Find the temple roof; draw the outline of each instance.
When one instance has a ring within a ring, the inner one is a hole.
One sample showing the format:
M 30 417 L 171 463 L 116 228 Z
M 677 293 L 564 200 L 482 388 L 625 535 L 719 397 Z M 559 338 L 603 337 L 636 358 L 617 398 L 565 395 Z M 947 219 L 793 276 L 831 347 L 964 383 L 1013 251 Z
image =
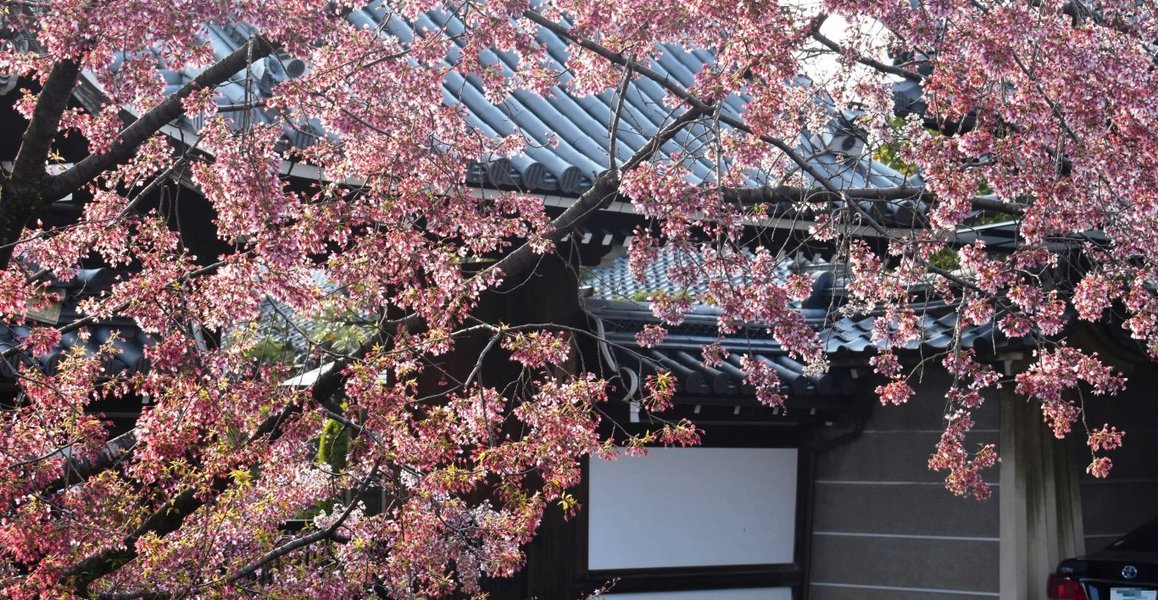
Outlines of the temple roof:
M 443 102 L 464 107 L 469 126 L 492 138 L 519 133 L 531 142 L 515 156 L 475 162 L 468 168 L 467 183 L 484 188 L 518 189 L 559 199 L 581 195 L 609 165 L 610 129 L 618 101 L 610 92 L 581 97 L 566 90 L 569 45 L 555 33 L 541 28 L 537 36 L 563 80 L 544 97 L 520 90 L 498 104 L 486 99 L 480 79 L 451 72 L 443 84 Z M 801 132 L 796 149 L 840 188 L 921 187 L 921 178 L 897 172 L 867 153 L 852 112 L 831 108 L 832 118 L 824 132 Z M 625 350 L 633 347 L 635 334 L 644 324 L 656 321 L 642 302 L 650 293 L 674 289 L 666 275 L 674 256 L 664 253 L 639 282 L 630 277 L 623 256 L 590 271 L 595 298 L 586 303 L 593 316 L 606 325 L 608 338 Z M 258 122 L 278 124 L 284 128 L 283 145 L 304 148 L 327 134 L 322 122 L 286 123 L 273 111 L 245 103 L 271 94 L 275 85 L 306 72 L 310 65 L 282 54 L 265 58 L 220 86 L 217 100 L 224 113 L 234 115 L 237 128 Z M 736 363 L 716 369 L 706 367 L 699 358 L 699 345 L 715 340 L 713 308 L 703 305 L 659 347 L 644 352 L 670 368 L 698 373 L 683 383 L 689 393 L 741 393 L 744 389 Z M 637 77 L 626 87 L 616 149 L 620 160 L 625 160 L 672 117 L 663 88 L 649 78 Z M 830 355 L 863 356 L 874 351 L 870 333 L 874 316 L 829 318 L 829 304 L 818 297 L 797 307 L 818 330 Z M 736 353 L 746 349 L 786 370 L 782 379 L 797 393 L 841 390 L 844 383 L 803 378 L 803 366 L 793 360 L 755 323 L 744 334 L 726 340 Z M 464 30 L 461 21 L 433 12 L 411 24 L 388 15 L 379 1 L 347 14 L 351 23 L 408 41 L 421 29 L 446 29 L 451 36 Z M 702 125 L 692 125 L 661 148 L 658 160 L 684 160 L 696 184 L 712 183 L 716 171 L 702 142 Z M 115 331 L 120 331 L 126 347 L 110 370 L 143 369 L 142 351 L 148 340 L 129 323 L 94 323 L 89 340 L 69 334 L 62 349 L 80 344 L 90 351 Z M 696 74 L 715 59 L 706 51 L 667 45 L 649 67 L 685 88 L 693 86 Z M 109 285 L 107 270 L 81 271 L 76 282 L 59 282 L 65 294 L 59 323 L 77 320 L 76 303 L 93 290 Z M 922 316 L 923 340 L 913 346 L 944 350 L 952 337 L 955 314 L 946 307 L 936 307 Z M 207 41 L 218 59 L 233 52 L 251 38 L 253 29 L 241 23 L 207 28 Z M 909 225 L 929 207 L 916 199 L 880 203 L 875 207 L 884 225 Z M 784 262 L 784 274 L 806 272 L 818 279 L 832 271 L 824 256 L 799 256 Z M 576 232 L 577 241 L 609 247 L 623 243 L 621 231 L 606 231 L 595 228 Z M 920 110 L 920 88 L 901 83 L 896 91 L 899 112 Z M 965 346 L 999 343 L 992 326 L 970 328 L 962 334 Z M 481 57 L 483 64 L 509 74 L 517 59 L 509 52 L 491 51 Z M 197 76 L 196 70 L 162 70 L 168 94 Z M 777 174 L 749 173 L 746 183 L 753 187 L 777 185 L 794 172 Z M 742 119 L 747 100 L 734 94 L 724 101 L 720 111 Z M 16 327 L 0 334 L 10 345 L 27 334 L 26 328 Z M 175 125 L 185 132 L 193 132 L 198 124 L 184 117 Z M 819 185 L 806 175 L 805 185 Z M 818 293 L 832 293 L 820 285 Z
M 57 301 L 45 303 L 28 311 L 26 318 L 31 322 L 67 327 L 59 344 L 49 353 L 32 358 L 21 352 L 15 352 L 0 363 L 0 373 L 6 380 L 15 377 L 16 370 L 23 360 L 26 366 L 38 365 L 43 373 L 52 374 L 65 355 L 78 349 L 87 355 L 96 354 L 101 346 L 112 339 L 115 350 L 103 366 L 107 375 L 137 372 L 146 369 L 145 348 L 153 344 L 154 340 L 138 328 L 134 321 L 125 317 L 87 318 L 78 307 L 85 299 L 107 292 L 116 280 L 116 273 L 109 268 L 79 269 L 69 280 L 49 279 L 47 290 L 57 297 Z M 0 323 L 0 352 L 7 353 L 20 347 L 30 332 L 30 326 Z
M 611 92 L 582 97 L 565 89 L 572 76 L 564 68 L 569 55 L 568 42 L 542 27 L 537 34 L 550 59 L 549 67 L 561 73 L 561 83 L 544 96 L 519 90 L 498 104 L 487 99 L 480 78 L 451 71 L 443 83 L 443 102 L 463 106 L 468 124 L 491 139 L 518 133 L 529 142 L 521 152 L 511 157 L 481 157 L 467 171 L 467 182 L 478 187 L 512 189 L 548 195 L 579 196 L 609 165 L 610 131 L 618 101 Z M 885 188 L 922 186 L 920 176 L 906 176 L 867 154 L 855 123 L 855 112 L 832 109 L 833 117 L 825 131 L 801 133 L 796 149 L 839 188 Z M 300 123 L 285 123 L 274 111 L 245 103 L 269 95 L 277 84 L 307 71 L 306 62 L 282 55 L 265 58 L 220 86 L 217 100 L 224 113 L 232 115 L 238 128 L 255 122 L 276 123 L 284 128 L 283 144 L 289 147 L 307 147 L 326 134 L 324 125 L 316 120 Z M 626 87 L 615 149 L 621 162 L 625 160 L 672 118 L 664 88 L 646 77 L 637 77 Z M 464 26 L 457 18 L 433 11 L 412 24 L 387 14 L 379 1 L 348 13 L 349 22 L 409 42 L 418 30 L 445 29 L 450 36 L 463 31 Z M 712 183 L 717 172 L 704 143 L 704 125 L 692 124 L 661 147 L 658 160 L 680 160 L 689 167 L 692 184 Z M 715 60 L 708 51 L 667 44 L 649 66 L 660 75 L 686 88 L 693 85 L 697 73 Z M 244 24 L 208 27 L 207 42 L 218 59 L 224 57 L 244 44 L 254 31 Z M 923 213 L 928 207 L 916 200 L 896 200 L 877 207 L 883 224 L 913 225 L 913 214 Z M 480 57 L 483 64 L 509 75 L 518 60 L 512 52 L 488 51 Z M 747 185 L 756 187 L 779 184 L 799 173 L 793 167 L 782 173 L 747 173 Z M 162 70 L 169 94 L 196 76 L 197 70 Z M 721 112 L 742 119 L 747 100 L 734 94 L 722 101 Z M 198 124 L 183 117 L 178 126 L 191 133 Z M 819 186 L 810 176 L 804 175 L 805 185 Z
M 873 328 L 881 314 L 843 314 L 844 295 L 839 265 L 832 265 L 822 256 L 785 256 L 779 263 L 779 275 L 806 274 L 814 279 L 811 297 L 792 305 L 818 334 L 832 368 L 820 376 L 805 375 L 805 365 L 791 357 L 763 323 L 728 324 L 739 326 L 739 331 L 720 336 L 720 310 L 710 305 L 695 305 L 682 323 L 668 327 L 668 335 L 655 347 L 642 346 L 635 335 L 661 320 L 652 313 L 648 299 L 659 293 L 698 297 L 707 290 L 703 281 L 689 286 L 676 285 L 668 277 L 669 269 L 696 259 L 663 249 L 644 271 L 643 281 L 633 279 L 625 254 L 584 272 L 588 296 L 583 302 L 596 331 L 602 334 L 601 353 L 605 366 L 639 379 L 663 369 L 678 375 L 681 395 L 691 397 L 752 395 L 752 389 L 744 383 L 739 357 L 747 353 L 772 366 L 780 377 L 784 393 L 795 395 L 843 396 L 858 390 L 852 381 L 872 372 L 867 360 L 881 349 L 873 338 Z M 957 331 L 958 316 L 955 307 L 934 301 L 917 300 L 912 304 L 919 317 L 920 338 L 899 349 L 905 352 L 937 353 L 947 350 L 959 335 L 961 347 L 974 349 L 983 357 L 1017 345 L 998 330 L 993 322 L 966 326 Z M 708 366 L 702 357 L 702 347 L 715 343 L 731 354 L 722 365 Z

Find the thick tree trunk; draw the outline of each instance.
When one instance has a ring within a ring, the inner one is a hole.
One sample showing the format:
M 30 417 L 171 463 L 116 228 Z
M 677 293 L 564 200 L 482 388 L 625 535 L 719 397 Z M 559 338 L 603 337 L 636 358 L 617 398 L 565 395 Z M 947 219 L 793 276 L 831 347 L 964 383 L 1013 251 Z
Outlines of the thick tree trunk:
M 21 144 L 14 161 L 11 174 L 3 183 L 3 188 L 0 192 L 0 269 L 6 268 L 10 263 L 15 246 L 32 214 L 55 199 L 45 196 L 46 164 L 63 115 L 67 109 L 69 100 L 79 78 L 80 66 L 71 60 L 62 60 L 55 65 L 45 81 L 38 98 L 29 123 L 22 136 Z
M 32 213 L 31 207 L 35 205 L 36 198 L 30 198 L 24 194 L 9 189 L 0 192 L 0 269 L 6 268 L 10 262 L 14 252 L 15 245 L 20 239 L 26 225 Z

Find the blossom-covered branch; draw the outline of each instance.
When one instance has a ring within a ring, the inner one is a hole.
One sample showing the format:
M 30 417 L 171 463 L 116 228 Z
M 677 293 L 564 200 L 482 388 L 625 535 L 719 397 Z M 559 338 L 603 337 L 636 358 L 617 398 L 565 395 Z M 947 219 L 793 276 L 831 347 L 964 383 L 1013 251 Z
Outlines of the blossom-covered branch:
M 1065 339 L 1074 320 L 1100 321 L 1112 310 L 1127 332 L 1158 357 L 1158 234 L 1154 226 L 1158 171 L 1150 118 L 1158 109 L 1151 52 L 1138 41 L 1155 39 L 1151 8 L 1122 5 L 1097 19 L 1131 28 L 1080 26 L 1057 4 L 991 5 L 952 0 L 936 6 L 833 0 L 823 7 L 778 2 L 612 3 L 579 0 L 414 4 L 167 2 L 62 0 L 13 10 L 15 37 L 0 47 L 0 71 L 20 76 L 9 108 L 29 123 L 0 192 L 0 301 L 9 387 L 0 418 L 0 594 L 127 596 L 254 593 L 292 597 L 429 597 L 482 592 L 483 579 L 512 575 L 548 509 L 573 514 L 584 458 L 655 443 L 694 444 L 697 427 L 664 411 L 682 410 L 677 368 L 696 350 L 679 341 L 680 362 L 657 360 L 672 329 L 695 330 L 703 369 L 738 376 L 743 393 L 775 411 L 829 367 L 831 345 L 817 330 L 843 317 L 872 316 L 858 360 L 877 377 L 859 379 L 885 403 L 915 402 L 913 380 L 924 367 L 947 370 L 945 432 L 928 459 L 953 493 L 985 497 L 997 448 L 968 449 L 976 411 L 1000 384 L 1039 404 L 1049 427 L 1061 435 L 1085 422 L 1080 392 L 1117 393 L 1125 382 L 1095 353 Z M 625 268 L 642 288 L 614 291 L 651 311 L 627 337 L 585 329 L 577 290 L 595 251 L 563 242 L 612 223 L 630 240 Z M 967 342 L 977 328 L 1035 351 L 1018 372 L 998 377 L 995 360 Z M 1110 423 L 1087 431 L 1091 475 L 1106 476 L 1123 432 Z M 609 422 L 625 406 L 604 406 L 615 395 L 656 416 L 648 431 Z M 879 44 L 870 29 L 899 56 L 935 57 L 932 71 L 853 52 Z M 806 72 L 817 45 L 848 57 L 823 79 Z M 829 12 L 852 23 L 839 44 L 818 32 Z M 933 314 L 954 324 L 930 351 L 924 325 Z M 789 373 L 758 356 L 749 334 L 792 363 Z M 915 98 L 907 116 L 893 113 L 897 77 Z M 646 373 L 631 373 L 615 358 L 634 352 Z M 796 258 L 823 254 L 823 275 Z M 666 287 L 647 284 L 661 270 Z

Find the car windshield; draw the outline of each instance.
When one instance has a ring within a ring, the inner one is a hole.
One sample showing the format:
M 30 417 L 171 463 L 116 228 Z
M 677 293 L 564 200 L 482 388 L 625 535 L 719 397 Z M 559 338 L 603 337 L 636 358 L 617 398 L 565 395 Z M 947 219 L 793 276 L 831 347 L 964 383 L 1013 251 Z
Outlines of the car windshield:
M 1132 551 L 1137 552 L 1158 552 L 1158 519 L 1155 519 L 1132 531 L 1120 539 L 1111 544 L 1109 548 L 1116 550 Z

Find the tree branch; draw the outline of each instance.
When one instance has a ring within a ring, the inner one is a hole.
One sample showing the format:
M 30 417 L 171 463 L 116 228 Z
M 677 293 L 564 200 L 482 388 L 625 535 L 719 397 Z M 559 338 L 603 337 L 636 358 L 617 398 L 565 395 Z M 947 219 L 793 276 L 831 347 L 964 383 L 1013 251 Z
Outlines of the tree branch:
M 93 475 L 106 470 L 121 461 L 130 456 L 137 443 L 135 428 L 106 442 L 92 458 L 86 459 L 69 458 L 65 462 L 62 475 L 45 485 L 44 490 L 49 493 L 60 491 L 70 486 L 84 481 Z
M 35 105 L 30 123 L 24 132 L 21 145 L 15 158 L 11 176 L 6 180 L 0 178 L 3 188 L 0 192 L 0 269 L 7 268 L 11 260 L 16 242 L 20 239 L 27 221 L 40 208 L 48 203 L 44 185 L 47 176 L 45 166 L 62 117 L 78 80 L 80 71 L 78 64 L 70 59 L 64 59 L 54 65 L 47 78 Z
M 894 75 L 912 81 L 920 82 L 925 79 L 920 74 L 892 65 L 859 55 L 854 59 L 859 63 L 884 73 Z M 846 51 L 834 41 L 820 33 L 818 29 L 811 32 L 811 37 L 815 40 L 831 50 L 842 55 L 847 55 Z
M 166 534 L 179 528 L 185 518 L 227 489 L 232 478 L 220 476 L 213 480 L 209 493 L 187 490 L 166 503 L 149 517 L 142 526 L 125 538 L 122 547 L 103 551 L 82 561 L 66 571 L 64 578 L 82 595 L 87 593 L 88 587 L 95 580 L 114 571 L 137 556 L 135 542 L 148 533 Z M 618 170 L 608 170 L 597 178 L 591 188 L 551 223 L 552 229 L 543 237 L 558 244 L 567 234 L 616 197 L 621 173 L 631 170 L 653 157 L 662 145 L 674 137 L 682 128 L 705 114 L 698 106 L 687 110 L 658 132 Z M 380 328 L 378 334 L 365 341 L 355 352 L 336 362 L 311 387 L 311 399 L 328 410 L 340 414 L 341 410 L 330 400 L 346 381 L 345 369 L 352 362 L 363 357 L 387 340 L 385 328 Z M 515 276 L 534 266 L 536 255 L 532 243 L 526 242 L 502 259 L 474 275 L 472 279 L 491 277 L 496 274 Z M 278 414 L 267 419 L 251 437 L 250 442 L 262 438 L 272 440 L 279 436 L 282 422 L 303 408 L 291 404 Z M 417 317 L 410 317 L 396 322 L 400 331 L 412 334 L 425 329 L 425 321 Z M 711 113 L 711 106 L 697 100 L 698 104 Z
M 197 91 L 216 87 L 252 62 L 270 55 L 275 49 L 270 43 L 257 36 L 201 73 L 123 130 L 113 142 L 108 153 L 90 155 L 70 169 L 48 179 L 44 198 L 50 202 L 76 191 L 99 175 L 129 160 L 138 148 L 163 126 L 179 117 L 183 112 L 182 100 Z
M 376 463 L 352 495 L 352 498 L 337 519 L 327 527 L 290 541 L 271 550 L 231 575 L 227 582 L 232 583 L 255 574 L 257 570 L 271 562 L 288 554 L 293 551 L 334 536 L 339 528 L 348 518 L 359 503 L 353 499 L 365 493 L 378 471 L 381 458 L 379 458 L 379 463 Z
M 658 132 L 618 170 L 608 170 L 596 179 L 592 186 L 561 214 L 551 222 L 552 230 L 543 237 L 556 244 L 593 214 L 616 198 L 620 181 L 620 172 L 630 171 L 652 157 L 662 145 L 671 139 L 685 126 L 711 111 L 711 107 L 704 104 L 706 111 L 695 107 L 687 110 L 666 127 Z M 531 267 L 537 259 L 531 243 L 524 243 L 520 247 L 479 273 L 475 277 L 488 276 L 496 272 L 506 277 L 517 276 Z
M 974 196 L 970 200 L 975 209 L 1017 216 L 1023 216 L 1028 208 L 1026 204 L 1004 202 L 990 195 L 984 196 Z
M 29 124 L 23 135 L 20 148 L 14 160 L 11 178 L 16 185 L 38 185 L 45 176 L 45 165 L 51 151 L 51 147 L 59 128 L 59 124 L 80 74 L 79 64 L 70 59 L 65 59 L 55 64 L 50 72 L 40 93 Z
M 524 17 L 555 33 L 561 37 L 614 63 L 629 68 L 649 78 L 703 114 L 709 114 L 713 111 L 709 105 L 686 89 L 641 63 L 577 35 L 570 29 L 550 20 L 533 10 L 528 10 L 523 13 Z M 844 197 L 842 191 L 836 187 L 826 175 L 822 173 L 803 156 L 783 140 L 766 135 L 756 134 L 746 122 L 721 114 L 716 116 L 719 121 L 735 129 L 755 136 L 759 139 L 776 147 L 803 171 L 814 178 L 827 191 L 839 197 Z M 848 202 L 852 211 L 859 215 L 866 225 L 879 234 L 888 236 L 888 230 L 854 202 Z
M 162 536 L 178 529 L 187 517 L 225 491 L 233 478 L 226 475 L 213 478 L 208 490 L 188 489 L 174 497 L 151 514 L 141 526 L 124 538 L 121 547 L 108 549 L 86 558 L 65 571 L 61 577 L 81 595 L 87 595 L 89 585 L 97 579 L 113 572 L 137 556 L 135 543 L 146 534 L 153 533 Z M 311 399 L 319 405 L 339 413 L 341 409 L 331 399 L 346 381 L 345 368 L 354 361 L 363 357 L 387 339 L 384 324 L 376 335 L 372 336 L 349 355 L 333 363 L 332 368 L 322 374 L 311 388 Z M 251 435 L 247 444 L 263 439 L 272 441 L 280 437 L 281 427 L 290 417 L 302 411 L 303 405 L 289 404 L 280 412 L 267 418 Z M 389 324 L 399 324 L 405 331 L 419 331 L 422 326 L 418 319 L 410 318 L 399 322 L 390 320 Z
M 910 186 L 887 188 L 849 188 L 833 194 L 830 190 L 789 186 L 776 186 L 757 188 L 727 188 L 721 191 L 725 199 L 744 205 L 765 203 L 841 202 L 847 200 L 862 202 L 885 202 L 909 200 L 914 201 L 931 201 L 937 197 L 923 187 Z M 1018 216 L 1023 215 L 1027 206 L 1020 203 L 1004 202 L 990 195 L 970 197 L 970 201 L 976 209 Z

